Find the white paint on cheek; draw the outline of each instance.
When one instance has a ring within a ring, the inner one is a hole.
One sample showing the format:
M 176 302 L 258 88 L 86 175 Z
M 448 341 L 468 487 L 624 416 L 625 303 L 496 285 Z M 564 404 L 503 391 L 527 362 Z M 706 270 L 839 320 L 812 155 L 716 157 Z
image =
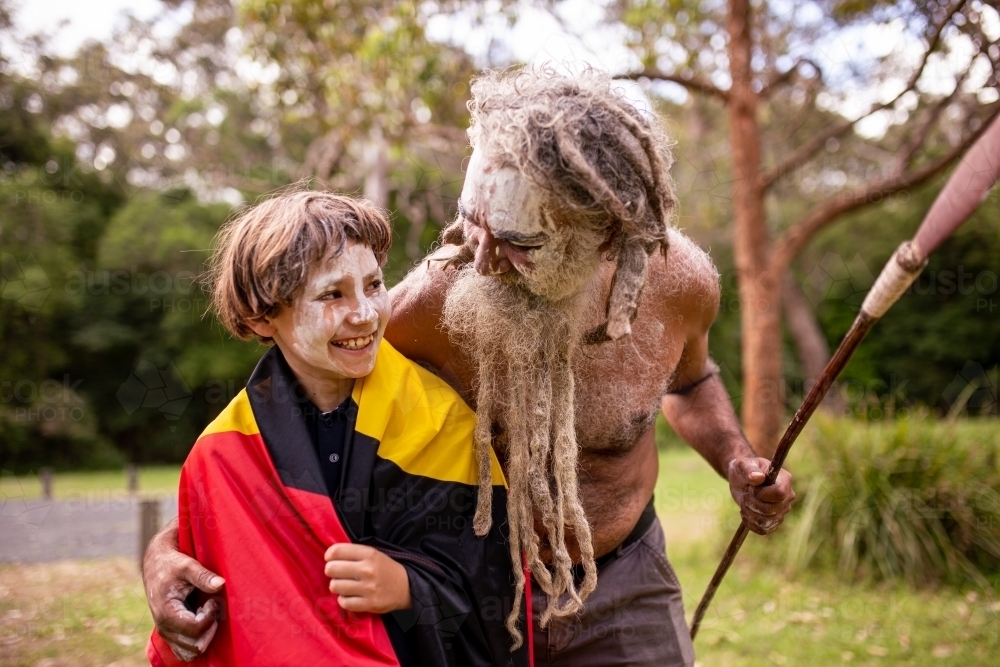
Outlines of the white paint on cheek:
M 293 346 L 297 353 L 306 361 L 315 367 L 333 371 L 338 370 L 329 353 L 329 340 L 343 322 L 344 316 L 320 301 L 302 299 L 302 303 L 297 303 L 293 312 L 293 324 L 295 328 L 295 339 Z
M 342 255 L 324 267 L 320 267 L 310 276 L 301 296 L 293 303 L 293 323 L 295 334 L 292 346 L 300 357 L 312 366 L 353 378 L 357 373 L 343 366 L 337 352 L 330 344 L 330 340 L 343 336 L 345 321 L 351 328 L 361 327 L 367 330 L 375 323 L 380 337 L 388 317 L 380 317 L 380 313 L 389 313 L 388 296 L 383 287 L 378 295 L 370 298 L 366 292 L 365 278 L 379 267 L 369 247 L 351 242 Z M 350 286 L 354 293 L 344 293 L 340 299 L 320 299 L 339 285 L 342 292 Z

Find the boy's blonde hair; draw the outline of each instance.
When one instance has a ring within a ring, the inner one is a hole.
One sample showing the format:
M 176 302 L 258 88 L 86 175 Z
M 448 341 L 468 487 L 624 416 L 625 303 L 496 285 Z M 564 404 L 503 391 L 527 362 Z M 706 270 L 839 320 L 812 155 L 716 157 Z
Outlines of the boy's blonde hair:
M 248 340 L 256 335 L 246 321 L 275 316 L 281 307 L 288 306 L 303 288 L 311 268 L 324 259 L 338 257 L 344 250 L 349 238 L 370 247 L 380 265 L 384 265 L 391 242 L 391 228 L 384 212 L 370 201 L 323 191 L 308 190 L 295 186 L 250 208 L 225 224 L 216 236 L 216 249 L 210 261 L 208 277 L 212 309 L 224 327 L 239 339 Z M 258 336 L 263 343 L 271 343 L 271 339 Z

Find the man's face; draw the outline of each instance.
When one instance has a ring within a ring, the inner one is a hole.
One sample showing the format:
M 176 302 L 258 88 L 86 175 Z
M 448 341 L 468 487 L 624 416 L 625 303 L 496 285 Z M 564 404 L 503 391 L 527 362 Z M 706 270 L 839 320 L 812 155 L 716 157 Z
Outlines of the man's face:
M 382 280 L 382 271 L 370 247 L 354 241 L 349 241 L 340 257 L 324 260 L 311 270 L 302 291 L 289 306 L 281 309 L 277 316 L 267 319 L 274 328 L 272 337 L 297 375 L 305 374 L 314 378 L 331 380 L 362 377 L 370 373 L 374 366 L 376 354 L 391 313 L 389 297 Z
M 554 301 L 578 293 L 593 275 L 600 257 L 599 248 L 604 239 L 600 235 L 565 223 L 560 224 L 553 217 L 554 210 L 548 203 L 542 190 L 524 178 L 516 168 L 489 162 L 478 148 L 470 159 L 459 206 L 464 222 L 465 239 L 475 248 L 475 269 L 482 275 L 500 276 L 503 281 L 518 284 L 535 294 Z

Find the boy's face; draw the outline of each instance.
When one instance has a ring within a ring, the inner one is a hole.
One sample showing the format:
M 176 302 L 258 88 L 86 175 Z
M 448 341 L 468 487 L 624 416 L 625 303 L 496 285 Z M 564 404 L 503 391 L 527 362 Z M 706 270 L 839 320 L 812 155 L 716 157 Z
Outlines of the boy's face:
M 372 251 L 368 246 L 349 240 L 344 252 L 337 258 L 323 260 L 311 270 L 302 291 L 289 306 L 281 309 L 277 316 L 265 319 L 273 328 L 272 337 L 297 375 L 305 374 L 312 378 L 332 380 L 363 377 L 372 371 L 378 348 L 391 313 L 390 299 L 382 280 L 382 271 Z

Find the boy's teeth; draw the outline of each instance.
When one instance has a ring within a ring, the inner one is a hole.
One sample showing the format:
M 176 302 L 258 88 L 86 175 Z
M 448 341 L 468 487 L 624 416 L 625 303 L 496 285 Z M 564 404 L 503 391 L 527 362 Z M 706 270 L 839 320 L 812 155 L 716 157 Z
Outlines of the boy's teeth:
M 343 347 L 349 349 L 357 349 L 365 347 L 374 339 L 374 334 L 363 337 L 350 339 L 342 341 L 338 341 L 333 344 L 339 347 Z

